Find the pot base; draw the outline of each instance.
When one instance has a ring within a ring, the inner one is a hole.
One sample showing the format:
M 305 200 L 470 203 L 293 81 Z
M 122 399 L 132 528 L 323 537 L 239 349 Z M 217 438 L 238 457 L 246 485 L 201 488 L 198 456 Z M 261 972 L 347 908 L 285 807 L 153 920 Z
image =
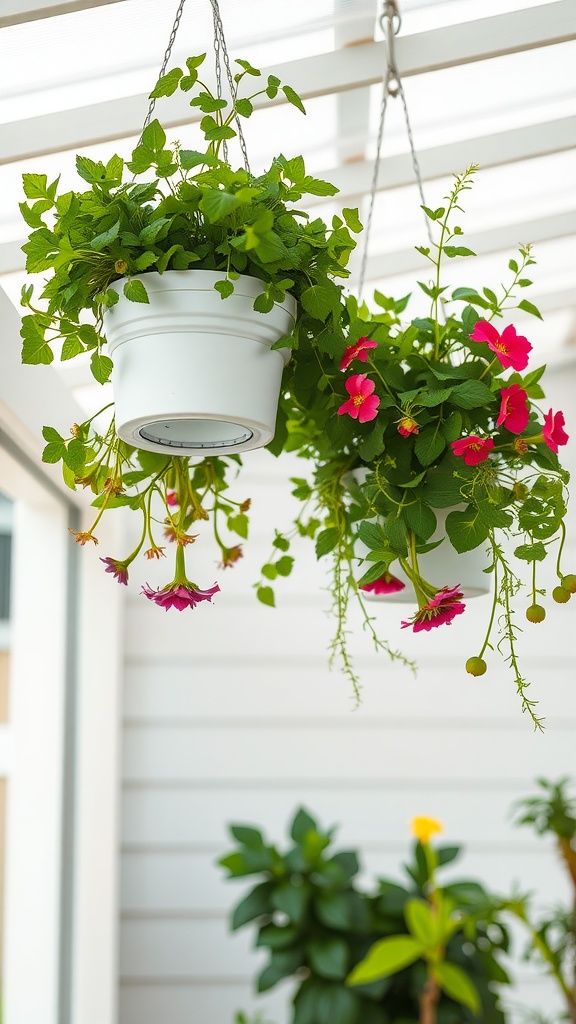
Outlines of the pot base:
M 208 450 L 235 449 L 246 444 L 254 437 L 254 431 L 243 425 L 233 422 L 189 417 L 191 418 L 169 418 L 152 421 L 138 428 L 136 432 L 140 439 L 153 445 L 155 451 L 162 451 L 166 449 L 173 449 L 202 452 L 206 454 Z

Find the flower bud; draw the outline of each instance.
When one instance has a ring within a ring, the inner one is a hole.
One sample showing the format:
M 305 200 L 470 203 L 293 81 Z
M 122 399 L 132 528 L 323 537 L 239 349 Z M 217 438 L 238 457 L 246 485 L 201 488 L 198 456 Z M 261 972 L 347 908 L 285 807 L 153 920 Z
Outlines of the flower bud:
M 475 656 L 469 658 L 466 663 L 466 671 L 473 676 L 481 676 L 486 672 L 487 668 L 486 662 L 480 657 Z
M 546 609 L 542 606 L 537 604 L 533 604 L 526 609 L 526 616 L 527 620 L 533 623 L 540 623 L 546 618 Z
M 127 262 L 123 259 L 118 259 L 115 263 L 114 268 L 116 272 L 120 274 L 124 274 L 128 268 Z
M 571 598 L 571 592 L 567 590 L 562 586 L 556 586 L 552 592 L 552 596 L 555 602 L 560 604 L 567 603 Z
M 562 577 L 561 584 L 562 588 L 571 593 L 576 593 L 576 574 L 570 574 Z

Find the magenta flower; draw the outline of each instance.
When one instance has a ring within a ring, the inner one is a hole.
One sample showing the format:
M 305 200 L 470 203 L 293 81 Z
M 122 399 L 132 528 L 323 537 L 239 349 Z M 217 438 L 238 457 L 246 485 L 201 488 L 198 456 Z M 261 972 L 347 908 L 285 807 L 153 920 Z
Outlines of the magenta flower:
M 569 437 L 563 428 L 565 424 L 564 414 L 560 411 L 554 414 L 551 408 L 548 413 L 544 415 L 544 424 L 542 432 L 543 439 L 552 452 L 558 455 L 558 448 L 568 443 Z
M 402 628 L 412 627 L 414 632 L 428 631 L 443 624 L 450 624 L 455 617 L 464 612 L 466 606 L 462 601 L 463 594 L 460 590 L 459 585 L 453 588 L 445 587 L 440 590 L 424 605 L 423 604 L 409 622 L 402 622 Z
M 486 460 L 494 446 L 494 441 L 490 438 L 482 438 L 476 435 L 470 435 L 467 437 L 451 442 L 451 446 L 453 451 L 456 456 L 463 456 L 465 464 L 469 466 L 474 466 Z
M 371 340 L 366 337 L 360 337 L 356 343 L 347 347 L 340 363 L 340 370 L 345 371 L 350 365 L 352 361 L 356 358 L 363 362 L 367 362 L 367 350 L 372 349 L 377 347 L 377 342 Z
M 361 423 L 374 419 L 377 415 L 377 409 L 380 403 L 379 397 L 373 394 L 376 384 L 364 374 L 358 374 L 349 377 L 345 382 L 345 386 L 350 398 L 338 408 L 338 415 L 349 414 L 353 419 L 357 419 Z
M 525 337 L 517 335 L 515 328 L 511 325 L 507 326 L 500 335 L 493 325 L 486 321 L 481 320 L 476 323 L 473 333 L 469 336 L 472 340 L 486 343 L 491 351 L 496 355 L 504 369 L 511 367 L 517 371 L 524 370 L 528 363 L 528 355 L 532 347 Z
M 397 429 L 399 434 L 402 436 L 407 437 L 413 434 L 418 434 L 419 430 L 419 425 L 412 417 L 404 416 L 400 421 Z
M 166 494 L 166 503 L 169 507 L 173 507 L 178 505 L 178 495 L 176 491 L 172 489 L 169 489 Z
M 142 587 L 142 593 L 149 599 L 166 610 L 173 607 L 182 610 L 188 607 L 193 608 L 202 601 L 211 601 L 215 593 L 221 590 L 216 583 L 212 588 L 202 591 L 194 584 L 188 581 L 184 584 L 174 581 L 164 588 L 155 590 L 147 584 Z
M 360 589 L 365 592 L 377 595 L 383 595 L 395 593 L 405 589 L 405 583 L 387 571 L 383 576 L 372 582 L 361 586 Z
M 528 423 L 530 414 L 528 406 L 527 393 L 519 384 L 512 384 L 508 387 L 500 389 L 501 404 L 496 426 L 504 425 L 507 430 L 516 434 L 523 433 Z
M 119 583 L 127 585 L 128 581 L 128 567 L 126 562 L 117 560 L 109 557 L 99 559 L 106 565 L 105 572 L 112 573 Z

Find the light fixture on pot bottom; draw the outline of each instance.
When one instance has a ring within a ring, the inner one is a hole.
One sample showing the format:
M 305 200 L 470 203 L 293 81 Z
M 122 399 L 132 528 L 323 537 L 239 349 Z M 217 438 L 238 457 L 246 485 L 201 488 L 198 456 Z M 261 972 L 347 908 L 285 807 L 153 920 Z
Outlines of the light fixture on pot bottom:
M 117 433 L 120 438 L 135 447 L 163 453 L 172 452 L 187 455 L 224 455 L 262 447 L 273 438 L 283 369 L 290 355 L 287 348 L 272 350 L 272 345 L 292 330 L 296 315 L 296 302 L 290 295 L 266 314 L 253 310 L 254 301 L 264 288 L 258 279 L 243 275 L 234 282 L 234 293 L 223 301 L 213 285 L 223 279 L 221 272 L 200 270 L 148 273 L 139 277 L 146 290 L 149 302 L 131 302 L 123 295 L 124 279 L 110 285 L 120 295 L 117 303 L 105 312 L 104 320 L 109 350 L 114 362 L 113 381 Z

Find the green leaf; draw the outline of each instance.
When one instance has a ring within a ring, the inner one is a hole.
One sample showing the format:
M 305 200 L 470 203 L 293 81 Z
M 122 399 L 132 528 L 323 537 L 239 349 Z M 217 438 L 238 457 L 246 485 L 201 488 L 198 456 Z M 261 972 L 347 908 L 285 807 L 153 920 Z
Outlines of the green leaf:
M 384 433 L 385 427 L 378 423 L 362 441 L 358 448 L 358 453 L 362 459 L 367 462 L 371 462 L 384 451 Z
M 284 881 L 275 889 L 272 895 L 272 901 L 274 908 L 287 915 L 291 922 L 296 923 L 300 923 L 305 915 L 307 909 L 310 896 L 310 887 L 306 884 L 294 885 L 289 881 Z
M 235 103 L 234 107 L 238 114 L 244 117 L 249 118 L 253 112 L 254 108 L 252 102 L 247 98 L 237 99 Z
M 257 586 L 256 593 L 257 599 L 263 604 L 271 607 L 275 607 L 275 598 L 273 588 L 266 586 Z
M 61 352 L 61 361 L 66 361 L 75 357 L 85 351 L 84 346 L 78 337 L 74 335 L 70 335 L 63 341 Z
M 357 208 L 343 208 L 342 215 L 348 228 L 355 233 L 359 233 L 363 230 L 363 226 L 359 218 L 359 212 Z
M 97 349 L 91 356 L 90 362 L 92 373 L 95 378 L 99 383 L 104 384 L 109 380 L 113 367 L 112 360 L 107 356 L 101 354 Z
M 545 559 L 547 554 L 546 549 L 543 543 L 540 541 L 533 544 L 526 544 L 518 546 L 514 551 L 515 556 L 524 561 L 529 562 L 541 561 Z
M 470 409 L 493 406 L 495 400 L 493 394 L 488 386 L 480 380 L 469 379 L 463 382 L 453 389 L 451 398 L 451 402 L 461 408 L 466 409 Z
M 148 303 L 149 301 L 148 295 L 145 286 L 140 280 L 134 279 L 130 279 L 125 284 L 123 290 L 124 296 L 131 301 L 143 303 Z
M 249 523 L 249 518 L 243 513 L 238 513 L 228 518 L 227 524 L 229 529 L 237 534 L 244 539 L 248 539 Z
M 303 104 L 301 99 L 298 95 L 292 88 L 288 86 L 283 86 L 282 91 L 289 102 L 296 107 L 304 114 L 307 114 Z
M 200 205 L 203 212 L 207 219 L 211 223 L 215 223 L 227 215 L 241 205 L 236 196 L 222 190 L 214 189 L 204 193 Z
M 271 961 L 258 976 L 257 983 L 257 992 L 263 992 L 271 988 L 284 978 L 293 975 L 303 964 L 303 955 L 302 950 L 298 949 L 290 949 L 274 951 L 271 956 Z
M 446 447 L 446 440 L 442 433 L 435 427 L 426 429 L 419 434 L 416 440 L 414 450 L 419 461 L 423 466 L 427 466 L 431 465 Z
M 462 553 L 474 549 L 485 541 L 488 536 L 489 528 L 485 523 L 477 509 L 471 506 L 465 511 L 452 511 L 446 518 L 446 530 L 451 543 L 458 553 Z
M 67 445 L 63 460 L 70 470 L 76 472 L 84 464 L 86 457 L 86 448 L 78 438 L 72 438 Z
M 309 942 L 307 946 L 307 953 L 312 970 L 322 977 L 335 980 L 343 979 L 347 973 L 349 953 L 347 944 L 342 938 L 328 937 Z
M 231 930 L 234 931 L 251 921 L 266 914 L 271 914 L 273 909 L 271 901 L 271 896 L 275 886 L 275 882 L 268 881 L 256 886 L 243 900 L 241 900 L 234 909 L 231 924 Z
M 334 550 L 338 543 L 339 539 L 339 530 L 335 527 L 330 527 L 320 532 L 316 540 L 315 551 L 316 549 L 316 557 L 319 559 Z
M 397 972 L 413 963 L 422 956 L 424 949 L 423 945 L 411 936 L 392 936 L 376 942 L 371 948 L 366 956 L 353 970 L 348 977 L 347 983 L 352 985 L 370 983 Z
M 66 445 L 64 440 L 54 428 L 45 426 L 42 431 L 43 437 L 48 443 L 45 447 L 42 454 L 42 461 L 49 464 L 54 464 L 64 459 L 66 452 Z
M 453 246 L 449 245 L 445 246 L 443 250 L 445 255 L 449 258 L 473 256 L 477 255 L 473 251 L 466 247 L 458 246 Z
M 335 297 L 333 292 L 330 288 L 320 285 L 313 285 L 302 293 L 300 300 L 304 309 L 314 317 L 322 321 L 326 320 L 328 316 L 335 308 Z
M 295 815 L 290 832 L 291 838 L 296 842 L 300 844 L 308 833 L 317 831 L 317 822 L 301 807 Z
M 236 59 L 235 63 L 239 64 L 244 70 L 247 73 L 255 77 L 259 77 L 261 75 L 261 71 L 253 67 L 247 60 L 241 59 Z
M 157 262 L 159 258 L 158 254 L 151 251 L 146 251 L 139 256 L 135 261 L 136 268 L 140 271 L 144 271 Z
M 234 290 L 234 285 L 232 281 L 226 279 L 219 281 L 215 282 L 214 289 L 218 291 L 223 299 L 233 294 Z
M 419 899 L 409 899 L 406 904 L 404 910 L 407 927 L 414 938 L 425 948 L 431 950 L 438 943 L 438 923 L 433 911 L 428 903 Z
M 21 329 L 20 333 L 23 340 L 21 361 L 26 364 L 38 365 L 39 364 L 50 364 L 54 358 L 49 342 L 45 337 L 44 332 L 35 321 L 33 316 L 25 316 L 22 321 Z
M 427 541 L 434 533 L 437 523 L 436 516 L 430 507 L 423 500 L 419 500 L 414 503 L 407 504 L 404 509 L 404 514 L 407 525 L 411 528 L 420 540 Z
M 90 241 L 90 248 L 93 250 L 98 250 L 106 246 L 118 237 L 120 226 L 120 219 L 116 223 L 108 229 L 97 236 Z
M 166 135 L 158 120 L 154 119 L 145 129 L 142 135 L 141 144 L 147 149 L 151 150 L 154 154 L 158 154 L 164 149 L 166 142 Z
M 261 849 L 264 844 L 263 835 L 259 830 L 248 826 L 233 825 L 229 827 L 231 835 L 240 843 L 252 849 Z
M 298 937 L 300 933 L 300 929 L 296 926 L 292 925 L 285 925 L 281 926 L 271 923 L 260 927 L 256 943 L 257 948 L 282 949 L 291 945 Z
M 174 68 L 159 79 L 149 98 L 159 98 L 163 96 L 169 96 L 173 94 L 178 87 L 183 71 L 179 68 Z
M 479 994 L 474 984 L 461 968 L 454 964 L 443 962 L 435 966 L 434 974 L 441 987 L 451 998 L 465 1006 L 474 1014 L 478 1014 L 481 1008 Z
M 540 312 L 536 306 L 527 300 L 523 300 L 518 304 L 518 308 L 542 320 L 543 318 Z

